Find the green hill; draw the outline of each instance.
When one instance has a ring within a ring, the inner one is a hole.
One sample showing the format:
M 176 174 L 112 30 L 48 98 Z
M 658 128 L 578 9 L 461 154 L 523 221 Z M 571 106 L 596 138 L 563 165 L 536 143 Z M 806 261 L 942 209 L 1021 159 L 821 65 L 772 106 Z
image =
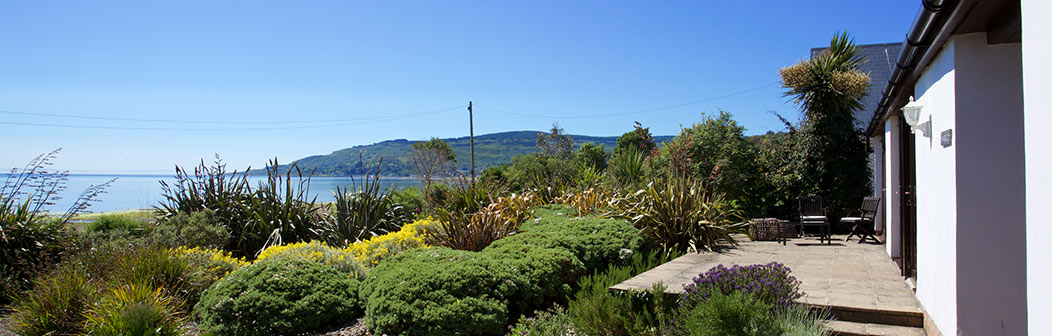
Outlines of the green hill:
M 313 168 L 315 176 L 343 176 L 358 175 L 362 173 L 359 163 L 359 155 L 370 168 L 383 157 L 382 176 L 409 176 L 414 174 L 409 161 L 412 141 L 404 139 L 382 141 L 376 144 L 357 146 L 335 151 L 329 154 L 306 157 L 295 161 L 305 172 Z M 476 167 L 480 169 L 509 162 L 516 155 L 536 151 L 537 131 L 513 131 L 475 136 L 475 145 Z M 470 152 L 469 137 L 443 139 L 453 148 L 457 158 L 457 169 L 468 172 L 470 165 Z M 612 150 L 616 144 L 617 136 L 603 137 L 571 135 L 577 145 L 589 142 L 605 146 L 608 151 Z M 656 136 L 654 141 L 661 142 L 672 138 L 672 136 Z M 263 172 L 257 170 L 252 172 L 256 174 Z

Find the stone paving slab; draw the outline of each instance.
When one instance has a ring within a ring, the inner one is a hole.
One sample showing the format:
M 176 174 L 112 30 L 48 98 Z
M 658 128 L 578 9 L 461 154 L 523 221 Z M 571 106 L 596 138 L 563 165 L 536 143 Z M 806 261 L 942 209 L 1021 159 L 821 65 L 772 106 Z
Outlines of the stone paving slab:
M 844 243 L 844 236 L 835 236 L 832 244 L 819 243 L 817 238 L 791 239 L 785 246 L 777 242 L 754 242 L 743 236 L 739 236 L 740 245 L 718 253 L 693 253 L 682 256 L 612 287 L 613 290 L 646 290 L 652 288 L 653 284 L 661 282 L 667 286 L 667 292 L 677 294 L 698 275 L 720 264 L 727 266 L 779 262 L 792 269 L 792 275 L 801 281 L 801 289 L 805 294 L 799 301 L 810 305 L 846 307 L 860 309 L 920 313 L 921 309 L 913 293 L 900 274 L 899 268 L 887 255 L 882 244 L 867 243 L 857 244 L 857 238 Z

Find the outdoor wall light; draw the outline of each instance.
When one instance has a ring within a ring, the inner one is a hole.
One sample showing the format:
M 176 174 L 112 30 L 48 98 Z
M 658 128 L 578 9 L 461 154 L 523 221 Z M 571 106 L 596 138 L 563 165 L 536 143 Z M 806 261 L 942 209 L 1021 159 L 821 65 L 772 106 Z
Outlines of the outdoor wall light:
M 931 138 L 931 124 L 930 119 L 923 123 L 919 123 L 920 113 L 923 106 L 917 103 L 912 96 L 911 96 L 907 105 L 902 108 L 904 118 L 906 122 L 911 128 L 911 132 L 914 133 L 919 129 L 924 137 Z

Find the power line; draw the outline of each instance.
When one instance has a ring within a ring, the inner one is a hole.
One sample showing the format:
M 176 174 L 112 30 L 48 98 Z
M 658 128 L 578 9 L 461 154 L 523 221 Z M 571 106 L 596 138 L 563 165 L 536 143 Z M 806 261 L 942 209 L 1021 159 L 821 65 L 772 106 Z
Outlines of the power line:
M 454 107 L 431 111 L 387 117 L 376 117 L 381 119 L 376 119 L 357 122 L 320 125 L 273 127 L 235 128 L 182 128 L 160 127 L 137 127 L 115 126 L 80 125 L 58 124 L 34 123 L 18 122 L 0 121 L 1 124 L 28 126 L 53 127 L 83 129 L 103 129 L 126 130 L 178 131 L 245 131 L 268 130 L 303 129 L 337 127 L 365 124 L 407 119 L 420 116 L 439 113 L 463 108 L 468 105 L 460 105 Z
M 544 118 L 576 119 L 579 118 L 591 118 L 612 117 L 652 112 L 677 108 L 685 106 L 693 105 L 734 96 L 751 92 L 774 86 L 780 84 L 776 82 L 719 96 L 702 99 L 685 103 L 635 111 L 607 114 L 585 115 L 572 116 L 564 115 L 544 115 L 528 114 L 511 112 L 483 106 L 476 106 L 476 107 L 500 113 L 525 117 Z
M 361 121 L 384 119 L 394 117 L 409 117 L 427 114 L 432 112 L 419 112 L 406 114 L 375 117 L 351 118 L 339 119 L 317 120 L 296 120 L 274 121 L 230 121 L 196 120 L 160 119 L 115 117 L 62 114 L 0 110 L 0 114 L 5 114 L 70 118 L 117 121 L 154 122 L 170 123 L 217 124 L 294 124 L 323 123 Z

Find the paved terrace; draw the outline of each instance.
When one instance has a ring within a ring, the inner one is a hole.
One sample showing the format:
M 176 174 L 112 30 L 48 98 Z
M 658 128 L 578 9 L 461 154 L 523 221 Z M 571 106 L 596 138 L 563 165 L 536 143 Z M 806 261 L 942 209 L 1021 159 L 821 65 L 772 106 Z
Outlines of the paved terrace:
M 806 294 L 798 302 L 820 307 L 830 307 L 839 319 L 867 322 L 868 316 L 878 316 L 882 320 L 871 322 L 919 327 L 922 322 L 921 309 L 911 290 L 903 279 L 897 266 L 887 255 L 882 244 L 866 243 L 858 244 L 856 238 L 844 243 L 845 236 L 835 236 L 832 245 L 820 244 L 816 237 L 790 239 L 787 245 L 771 241 L 749 241 L 747 237 L 739 235 L 740 246 L 717 253 L 694 253 L 685 255 L 612 287 L 613 290 L 645 290 L 651 288 L 654 283 L 663 282 L 671 293 L 681 293 L 684 285 L 690 283 L 694 277 L 718 265 L 744 265 L 780 262 L 792 269 L 792 275 L 801 281 L 800 289 Z

